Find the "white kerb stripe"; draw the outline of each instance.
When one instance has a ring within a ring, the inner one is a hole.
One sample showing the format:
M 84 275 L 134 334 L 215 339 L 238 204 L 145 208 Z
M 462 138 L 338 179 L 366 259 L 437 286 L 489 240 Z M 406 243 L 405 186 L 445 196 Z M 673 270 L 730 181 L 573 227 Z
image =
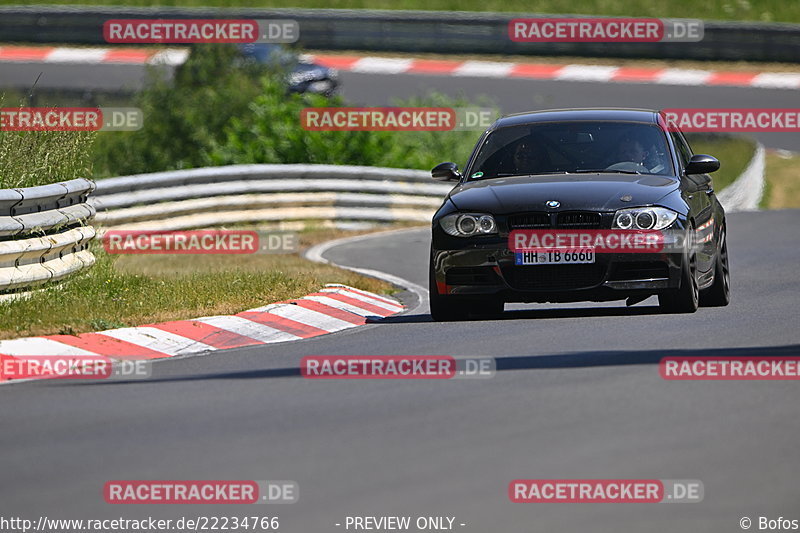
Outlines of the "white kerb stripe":
M 800 74 L 790 73 L 763 73 L 754 77 L 750 85 L 752 86 L 770 88 L 800 88 Z
M 332 307 L 348 311 L 363 317 L 376 317 L 383 318 L 382 316 L 371 311 L 325 296 L 307 296 L 302 299 L 316 301 Z
M 706 83 L 713 73 L 709 71 L 685 69 L 665 69 L 655 76 L 655 82 L 661 84 L 688 85 L 702 85 Z
M 384 73 L 388 74 L 401 73 L 408 71 L 413 60 L 409 59 L 386 58 L 370 57 L 364 57 L 354 63 L 350 70 L 357 72 Z
M 102 48 L 55 48 L 51 53 L 47 55 L 43 62 L 51 63 L 99 63 L 104 60 L 110 49 Z
M 251 310 L 255 312 L 269 312 L 278 316 L 292 320 L 330 332 L 337 331 L 356 326 L 353 324 L 325 314 L 296 305 L 286 304 L 273 304 L 273 305 Z
M 201 322 L 229 331 L 258 340 L 264 343 L 270 343 L 301 339 L 301 337 L 237 316 L 223 316 L 206 317 L 197 319 L 197 321 Z
M 32 337 L 30 338 L 24 338 L 0 341 L 0 354 L 12 356 L 51 356 L 55 355 L 76 356 L 86 355 L 87 356 L 98 355 L 92 352 L 64 344 L 50 339 L 38 337 Z
M 381 308 L 391 312 L 398 312 L 402 310 L 402 307 L 396 305 L 392 305 L 385 302 L 356 293 L 345 289 L 326 288 L 319 292 L 323 292 L 337 293 Z
M 123 328 L 103 331 L 98 334 L 114 338 L 173 356 L 215 350 L 216 348 L 198 341 L 156 328 L 144 326 L 144 327 Z
M 365 295 L 383 302 L 393 305 L 397 305 L 402 307 L 402 304 L 388 296 L 384 295 L 379 295 L 371 292 L 341 284 L 329 283 L 325 285 L 325 288 L 335 288 L 344 289 L 348 291 L 354 292 Z M 440 202 L 439 199 L 435 201 Z
M 561 80 L 584 81 L 607 81 L 611 80 L 618 70 L 618 67 L 611 66 L 591 65 L 581 65 L 574 64 L 566 66 L 554 73 L 554 78 Z
M 379 305 L 395 310 L 400 311 L 404 309 L 404 307 L 400 302 L 365 291 L 361 291 L 350 287 L 342 287 L 341 290 L 346 294 L 359 296 L 368 299 L 365 301 L 375 301 Z
M 515 66 L 514 63 L 489 62 L 485 61 L 466 61 L 452 72 L 452 75 L 457 76 L 492 77 L 507 77 Z

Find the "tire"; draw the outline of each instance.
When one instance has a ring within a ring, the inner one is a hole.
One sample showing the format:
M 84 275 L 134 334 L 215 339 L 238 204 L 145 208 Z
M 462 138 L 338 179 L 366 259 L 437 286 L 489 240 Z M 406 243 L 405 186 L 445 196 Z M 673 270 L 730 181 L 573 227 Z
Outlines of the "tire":
M 697 311 L 699 304 L 699 292 L 696 269 L 696 258 L 693 245 L 689 251 L 689 255 L 684 257 L 680 285 L 678 289 L 673 289 L 659 294 L 658 299 L 661 310 L 666 313 L 693 313 Z
M 468 320 L 472 315 L 495 318 L 499 317 L 504 309 L 504 302 L 498 298 L 488 297 L 471 297 L 442 295 L 438 293 L 438 288 L 436 284 L 433 262 L 431 261 L 429 272 L 429 300 L 431 317 L 435 322 Z
M 439 294 L 435 276 L 433 261 L 431 260 L 429 268 L 429 297 L 430 313 L 433 320 L 437 322 L 466 320 L 468 318 L 469 308 L 465 305 L 463 300 L 455 297 Z
M 721 236 L 721 243 L 716 255 L 714 275 L 714 280 L 712 286 L 700 292 L 700 305 L 704 307 L 718 307 L 727 306 L 730 301 L 730 281 L 729 264 L 727 247 L 726 230 L 723 225 Z

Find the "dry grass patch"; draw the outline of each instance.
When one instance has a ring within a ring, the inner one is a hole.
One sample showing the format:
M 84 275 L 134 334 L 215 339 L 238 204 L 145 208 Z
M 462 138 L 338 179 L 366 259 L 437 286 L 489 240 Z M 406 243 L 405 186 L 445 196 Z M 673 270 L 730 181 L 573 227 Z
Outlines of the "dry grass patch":
M 29 299 L 0 303 L 0 339 L 50 334 L 74 334 L 105 329 L 220 314 L 232 314 L 271 303 L 299 297 L 318 290 L 326 283 L 342 283 L 376 293 L 390 293 L 395 290 L 387 283 L 328 265 L 313 263 L 297 255 L 109 255 L 99 246 L 94 246 L 97 265 L 60 287 L 50 287 L 34 293 Z M 322 236 L 308 234 L 303 238 L 308 242 L 323 240 Z
M 800 208 L 800 154 L 784 151 L 768 151 L 766 155 L 766 189 L 762 203 L 762 207 L 770 209 Z

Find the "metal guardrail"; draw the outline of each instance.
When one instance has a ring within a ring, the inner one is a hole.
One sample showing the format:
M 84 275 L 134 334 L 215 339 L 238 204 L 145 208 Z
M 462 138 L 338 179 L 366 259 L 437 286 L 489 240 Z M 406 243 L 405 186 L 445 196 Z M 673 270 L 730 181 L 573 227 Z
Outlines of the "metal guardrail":
M 94 227 L 87 225 L 95 213 L 95 208 L 86 201 L 95 184 L 84 178 L 55 184 L 26 188 L 0 190 L 0 292 L 23 288 L 27 289 L 51 281 L 57 281 L 94 264 L 95 258 L 87 248 L 88 243 L 95 235 Z
M 235 223 L 319 220 L 386 222 L 406 221 L 427 222 L 452 186 L 447 184 L 432 183 L 428 171 L 352 166 L 291 164 L 287 165 L 241 165 L 205 168 L 113 178 L 98 181 L 97 188 L 89 202 L 97 209 L 96 222 L 105 229 L 144 229 L 166 231 Z
M 301 29 L 300 44 L 306 48 L 332 50 L 361 50 L 407 52 L 560 55 L 668 59 L 778 61 L 795 62 L 800 55 L 800 24 L 706 21 L 704 40 L 698 43 L 514 43 L 507 37 L 507 23 L 513 18 L 534 16 L 529 13 L 490 13 L 421 11 L 252 8 L 248 9 L 92 7 L 60 6 L 0 7 L 0 41 L 19 42 L 103 44 L 102 23 L 109 18 L 250 18 L 256 19 L 287 18 L 298 20 Z M 536 15 L 538 17 L 565 17 L 561 15 Z
M 451 184 L 431 183 L 428 171 L 354 166 L 293 164 L 289 165 L 242 165 L 204 168 L 111 178 L 94 182 L 82 179 L 38 187 L 0 190 L 0 292 L 31 287 L 50 281 L 59 280 L 94 264 L 95 258 L 87 248 L 97 231 L 87 223 L 92 220 L 102 226 L 97 232 L 114 229 L 168 231 L 239 223 L 305 221 L 428 222 L 446 194 L 453 188 Z M 727 211 L 757 208 L 763 189 L 763 147 L 759 146 L 750 164 L 732 186 L 719 194 Z
M 356 166 L 292 164 L 281 165 L 255 164 L 204 168 L 137 175 L 100 180 L 89 202 L 98 211 L 95 219 L 101 233 L 108 229 L 168 231 L 232 224 L 262 222 L 285 222 L 315 220 L 358 222 L 428 222 L 453 184 L 431 182 L 428 171 Z M 734 183 L 718 195 L 728 212 L 755 208 L 760 200 L 763 183 L 763 147 L 759 145 L 748 168 Z M 745 192 L 733 194 L 740 189 Z

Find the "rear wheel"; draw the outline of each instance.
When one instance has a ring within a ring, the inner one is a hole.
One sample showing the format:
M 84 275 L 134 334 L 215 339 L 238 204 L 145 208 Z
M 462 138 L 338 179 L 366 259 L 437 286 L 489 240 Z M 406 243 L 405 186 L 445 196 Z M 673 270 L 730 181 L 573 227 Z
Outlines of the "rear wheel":
M 699 292 L 696 269 L 696 258 L 693 246 L 691 247 L 688 257 L 684 257 L 681 279 L 679 288 L 668 291 L 658 295 L 659 304 L 662 310 L 667 313 L 694 313 L 698 309 L 699 301 Z
M 724 226 L 721 233 L 720 244 L 716 258 L 713 284 L 709 288 L 702 291 L 700 295 L 700 306 L 709 307 L 727 306 L 730 301 L 730 278 L 728 256 L 726 234 Z

